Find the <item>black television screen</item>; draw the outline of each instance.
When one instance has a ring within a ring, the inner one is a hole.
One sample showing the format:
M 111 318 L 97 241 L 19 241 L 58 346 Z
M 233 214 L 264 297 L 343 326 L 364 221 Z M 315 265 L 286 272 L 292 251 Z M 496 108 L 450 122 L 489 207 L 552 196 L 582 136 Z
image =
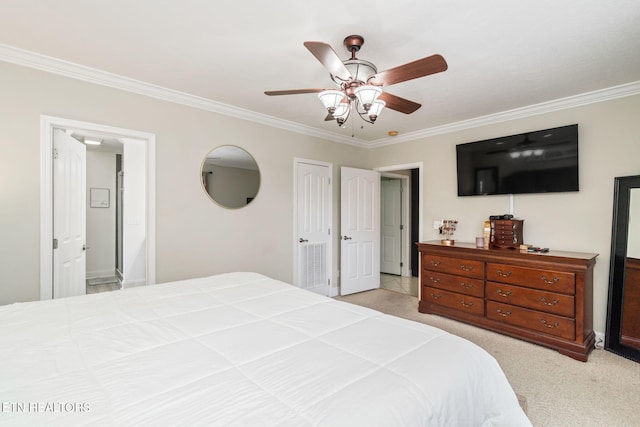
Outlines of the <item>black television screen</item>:
M 458 196 L 502 194 L 518 194 L 579 191 L 578 174 L 578 124 L 504 137 L 456 145 L 457 163 Z

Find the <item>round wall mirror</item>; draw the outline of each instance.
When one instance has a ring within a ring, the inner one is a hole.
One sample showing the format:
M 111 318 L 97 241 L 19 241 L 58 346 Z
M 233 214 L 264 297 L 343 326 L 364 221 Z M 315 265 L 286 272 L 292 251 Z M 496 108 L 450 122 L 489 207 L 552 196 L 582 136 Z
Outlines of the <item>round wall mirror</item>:
M 254 158 L 245 150 L 237 146 L 225 145 L 216 148 L 209 152 L 202 163 L 201 172 L 203 188 L 211 199 L 222 207 L 236 209 L 248 205 L 257 195 L 260 185 L 260 171 Z

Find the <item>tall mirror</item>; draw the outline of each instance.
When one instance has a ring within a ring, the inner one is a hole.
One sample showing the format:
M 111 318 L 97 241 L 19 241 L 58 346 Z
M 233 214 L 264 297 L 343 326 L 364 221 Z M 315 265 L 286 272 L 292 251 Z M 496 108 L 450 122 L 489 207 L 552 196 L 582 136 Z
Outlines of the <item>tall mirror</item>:
M 640 176 L 615 177 L 612 241 L 608 306 L 605 348 L 610 351 L 640 363 Z
M 260 171 L 254 158 L 245 150 L 239 147 L 230 145 L 224 145 L 211 150 L 204 159 L 201 168 L 202 185 L 208 196 L 219 205 L 226 208 L 237 209 L 245 206 L 252 202 L 257 195 L 260 187 Z

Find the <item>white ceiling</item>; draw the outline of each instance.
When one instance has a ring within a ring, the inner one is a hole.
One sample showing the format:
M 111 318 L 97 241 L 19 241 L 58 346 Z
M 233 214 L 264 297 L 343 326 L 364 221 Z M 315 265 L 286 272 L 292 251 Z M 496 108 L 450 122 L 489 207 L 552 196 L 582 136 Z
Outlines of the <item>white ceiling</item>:
M 375 0 L 340 3 L 310 0 L 245 1 L 215 2 L 208 0 L 59 0 L 3 0 L 0 4 L 0 44 L 60 59 L 231 106 L 246 112 L 247 117 L 271 121 L 282 127 L 313 129 L 345 141 L 350 139 L 369 146 L 389 139 L 386 132 L 397 129 L 402 136 L 604 89 L 632 83 L 635 91 L 640 81 L 640 0 L 485 0 L 437 1 Z M 411 116 L 385 109 L 374 126 L 351 116 L 345 130 L 323 120 L 326 114 L 315 94 L 268 97 L 262 93 L 266 90 L 332 87 L 328 73 L 303 45 L 304 41 L 327 41 L 342 59 L 349 56 L 341 41 L 349 34 L 361 34 L 366 42 L 357 57 L 373 62 L 380 71 L 437 53 L 444 56 L 450 68 L 445 72 L 384 88 L 388 92 L 422 104 Z

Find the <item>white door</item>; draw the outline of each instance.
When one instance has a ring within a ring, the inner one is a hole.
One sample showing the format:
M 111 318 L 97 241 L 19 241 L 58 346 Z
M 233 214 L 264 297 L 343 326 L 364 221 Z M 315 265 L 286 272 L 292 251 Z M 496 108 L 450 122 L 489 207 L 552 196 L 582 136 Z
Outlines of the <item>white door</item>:
M 54 240 L 53 263 L 53 298 L 60 298 L 85 294 L 86 290 L 85 276 L 86 270 L 86 169 L 86 149 L 85 145 L 71 137 L 61 130 L 55 128 L 53 142 L 53 232 Z
M 296 227 L 295 238 L 296 270 L 294 276 L 294 285 L 330 297 L 331 283 L 331 242 L 332 208 L 331 166 L 327 164 L 311 163 L 297 160 L 296 165 Z
M 345 295 L 372 289 L 379 288 L 380 276 L 380 174 L 375 171 L 341 167 L 341 282 L 340 291 L 341 295 Z
M 381 184 L 381 256 L 380 269 L 381 273 L 385 273 L 397 275 L 402 275 L 402 190 L 402 179 L 382 177 Z

